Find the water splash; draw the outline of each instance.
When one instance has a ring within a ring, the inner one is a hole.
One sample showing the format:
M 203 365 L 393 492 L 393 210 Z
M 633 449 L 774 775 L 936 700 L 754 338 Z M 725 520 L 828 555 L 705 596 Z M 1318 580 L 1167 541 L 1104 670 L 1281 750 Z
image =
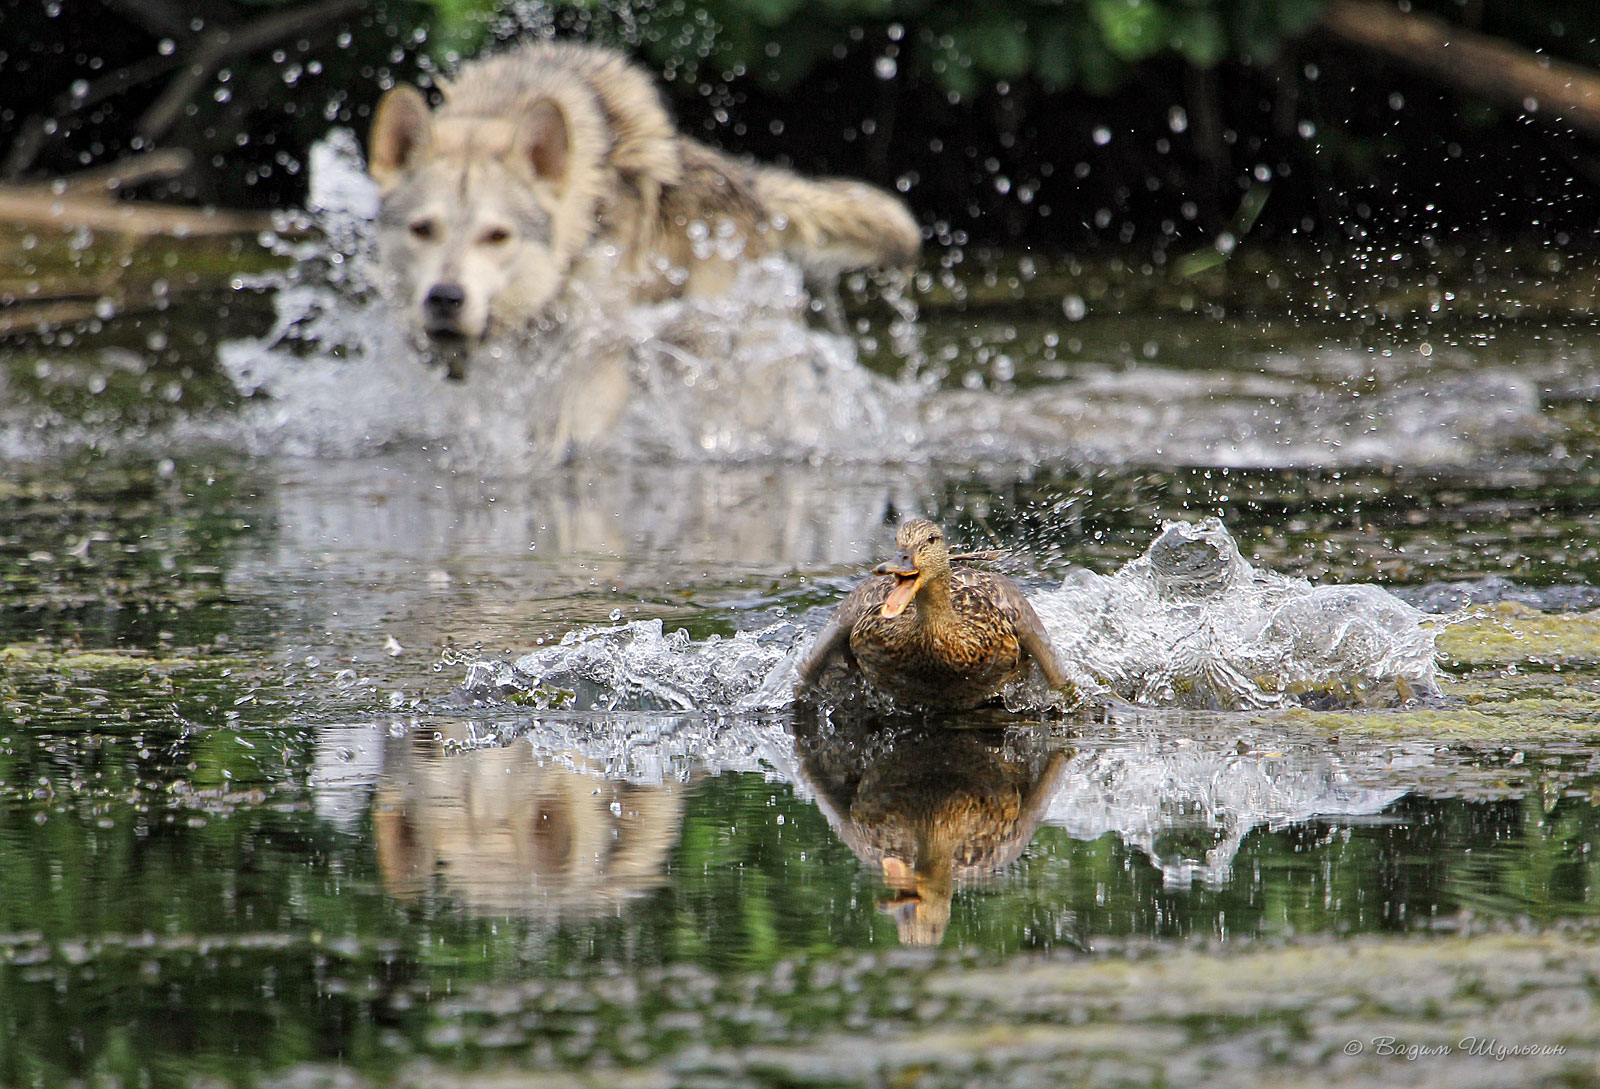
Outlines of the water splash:
M 535 651 L 510 664 L 491 660 L 471 664 L 461 690 L 470 699 L 494 693 L 512 693 L 536 708 L 573 708 L 586 711 L 649 710 L 758 711 L 786 707 L 792 700 L 780 687 L 786 674 L 792 687 L 794 651 L 801 631 L 791 623 L 779 623 L 726 638 L 715 636 L 695 642 L 682 630 L 666 633 L 659 619 L 570 633 L 558 645 Z
M 1143 555 L 1110 576 L 1075 570 L 1058 589 L 1037 595 L 1033 604 L 1050 631 L 1059 656 L 1085 670 L 1118 696 L 1143 704 L 1230 709 L 1257 708 L 1297 702 L 1347 704 L 1390 703 L 1437 692 L 1433 629 L 1423 625 L 1424 614 L 1379 587 L 1367 584 L 1321 586 L 1251 566 L 1219 520 L 1169 523 Z
M 1090 738 L 1023 726 L 1005 736 L 1021 753 L 1059 751 L 1066 757 L 1043 810 L 1043 822 L 1087 842 L 1113 834 L 1148 859 L 1169 889 L 1226 887 L 1245 839 L 1256 829 L 1273 831 L 1315 820 L 1372 818 L 1411 792 L 1429 796 L 1466 776 L 1499 779 L 1494 766 L 1480 766 L 1472 748 L 1449 749 L 1428 738 L 1330 737 L 1277 721 L 1261 724 L 1203 714 L 1111 712 Z M 556 711 L 447 724 L 440 750 L 423 761 L 454 774 L 422 776 L 433 783 L 423 807 L 504 811 L 528 789 L 525 777 L 505 774 L 505 764 L 562 769 L 590 780 L 577 793 L 584 796 L 609 794 L 616 783 L 646 788 L 687 784 L 706 774 L 750 773 L 791 784 L 797 797 L 830 805 L 805 758 L 817 739 L 802 744 L 789 716 L 712 716 L 678 713 Z M 317 815 L 346 828 L 363 818 L 385 783 L 419 781 L 406 733 L 398 725 L 324 726 L 311 783 Z M 863 756 L 862 736 L 883 739 L 884 733 L 857 734 L 824 727 L 835 763 Z M 880 771 L 905 761 L 892 744 L 870 754 Z M 507 870 L 498 864 L 476 880 L 508 883 Z M 472 773 L 484 760 L 491 774 Z
M 349 456 L 400 446 L 426 446 L 454 465 L 509 470 L 561 460 L 567 450 L 565 411 L 576 360 L 582 360 L 587 383 L 609 372 L 629 387 L 627 406 L 617 424 L 583 445 L 586 454 L 648 460 L 804 459 L 821 452 L 847 461 L 917 444 L 915 388 L 903 389 L 858 365 L 851 341 L 810 329 L 802 321 L 807 299 L 800 271 L 777 256 L 745 263 L 730 290 L 718 298 L 677 300 L 616 311 L 576 286 L 565 301 L 567 321 L 530 339 L 507 339 L 474 353 L 470 382 L 452 382 L 422 363 L 419 352 L 371 286 L 378 281 L 371 217 L 377 200 L 353 138 L 341 132 L 319 146 L 311 159 L 322 180 L 313 185 L 311 205 L 331 274 L 308 269 L 310 243 L 285 243 L 299 270 L 276 294 L 277 320 L 265 336 L 223 344 L 218 360 L 239 391 L 251 399 L 240 423 L 246 447 L 261 454 Z M 213 439 L 214 422 L 198 429 Z
M 1212 890 L 1226 887 L 1244 839 L 1259 826 L 1273 831 L 1310 820 L 1379 814 L 1408 791 L 1391 783 L 1368 784 L 1375 770 L 1419 757 L 1362 741 L 1333 750 L 1324 745 L 1285 744 L 1279 735 L 1248 739 L 1232 732 L 1226 737 L 1129 736 L 1117 744 L 1076 754 L 1067 764 L 1044 820 L 1081 840 L 1094 841 L 1110 832 L 1144 854 L 1160 872 L 1167 889 L 1184 889 L 1197 882 Z M 1432 746 L 1417 745 L 1421 762 L 1432 763 Z
M 1323 586 L 1252 567 L 1219 520 L 1169 523 L 1144 554 L 1111 576 L 1077 569 L 1058 587 L 1032 597 L 1066 672 L 1088 699 L 1191 708 L 1248 709 L 1290 705 L 1390 705 L 1437 693 L 1434 633 L 1423 613 L 1375 585 Z M 779 710 L 791 706 L 797 667 L 815 632 L 788 620 L 726 638 L 693 641 L 683 632 L 667 633 L 659 620 L 579 631 L 510 663 L 492 660 L 473 663 L 460 691 L 469 699 L 515 698 L 541 708 L 672 710 L 735 713 Z M 1052 696 L 1040 686 L 1009 691 L 1006 703 L 1017 711 L 1049 707 Z M 828 697 L 846 703 L 859 693 L 843 688 Z
M 240 442 L 255 452 L 352 456 L 383 449 L 423 447 L 454 466 L 495 473 L 550 464 L 571 450 L 554 408 L 576 359 L 589 368 L 610 364 L 629 391 L 625 415 L 585 450 L 608 459 L 914 461 L 1085 459 L 1104 464 L 1138 463 L 1328 467 L 1377 463 L 1468 464 L 1515 447 L 1539 448 L 1553 425 L 1542 412 L 1538 377 L 1526 368 L 1477 367 L 1452 376 L 1429 368 L 1377 375 L 1371 355 L 1342 348 L 1259 358 L 1256 368 L 1205 372 L 1081 363 L 1053 386 L 1000 392 L 934 388 L 909 364 L 896 382 L 860 366 L 854 342 L 806 326 L 806 298 L 799 272 L 778 257 L 747 263 L 732 290 L 720 298 L 636 306 L 620 314 L 576 293 L 561 330 L 489 346 L 473 360 L 470 381 L 454 384 L 423 364 L 395 318 L 375 296 L 371 212 L 376 200 L 353 136 L 337 131 L 313 151 L 312 210 L 325 242 L 296 244 L 299 274 L 277 292 L 278 322 L 265 337 L 223 345 L 219 362 L 250 402 L 241 419 L 201 427 L 205 438 Z M 888 332 L 904 359 L 918 358 L 903 298 Z

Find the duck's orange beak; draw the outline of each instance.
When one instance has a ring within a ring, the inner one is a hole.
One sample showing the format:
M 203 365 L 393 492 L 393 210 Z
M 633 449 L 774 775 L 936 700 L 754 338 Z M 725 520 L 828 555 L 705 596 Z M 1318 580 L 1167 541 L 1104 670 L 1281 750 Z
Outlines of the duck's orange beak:
M 884 563 L 875 568 L 874 574 L 894 576 L 897 581 L 881 608 L 881 613 L 884 617 L 892 618 L 901 614 L 914 598 L 922 582 L 922 575 L 912 564 L 909 557 L 902 554 L 898 563 Z

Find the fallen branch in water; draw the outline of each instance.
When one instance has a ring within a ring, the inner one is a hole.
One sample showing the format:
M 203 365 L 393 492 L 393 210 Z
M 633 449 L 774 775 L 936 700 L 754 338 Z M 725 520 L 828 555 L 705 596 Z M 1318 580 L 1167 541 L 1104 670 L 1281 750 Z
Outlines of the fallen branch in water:
M 154 180 L 174 178 L 189 169 L 193 161 L 193 155 L 184 149 L 173 148 L 153 151 L 58 178 L 24 183 L 19 187 L 60 195 L 110 195 Z
M 118 201 L 100 193 L 83 194 L 69 190 L 61 193 L 43 191 L 41 186 L 0 186 L 0 222 L 29 227 L 112 232 L 138 236 L 196 237 L 251 233 L 270 228 L 271 218 L 265 214 L 189 208 L 145 202 Z
M 98 302 L 78 300 L 57 300 L 39 301 L 27 300 L 9 304 L 0 310 L 0 338 L 18 335 L 38 333 L 68 325 L 73 325 L 89 320 L 97 315 Z
M 259 268 L 262 252 L 257 246 L 257 235 L 273 226 L 267 214 L 192 208 L 116 199 L 125 187 L 186 170 L 190 159 L 187 151 L 171 150 L 151 153 L 70 176 L 24 185 L 0 185 L 0 338 L 36 333 L 125 311 L 160 307 L 172 295 L 219 284 L 240 264 Z M 199 255 L 208 273 L 197 279 L 191 262 Z M 173 259 L 180 259 L 187 273 L 173 275 Z

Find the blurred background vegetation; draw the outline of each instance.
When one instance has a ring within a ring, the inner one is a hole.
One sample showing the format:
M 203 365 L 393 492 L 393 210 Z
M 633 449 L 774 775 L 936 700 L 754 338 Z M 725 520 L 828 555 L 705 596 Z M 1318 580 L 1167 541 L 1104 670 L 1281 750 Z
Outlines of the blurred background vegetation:
M 661 74 L 684 128 L 716 144 L 811 171 L 862 176 L 901 190 L 937 237 L 1058 248 L 1100 245 L 1153 252 L 1250 230 L 1257 237 L 1359 238 L 1372 231 L 1414 238 L 1462 229 L 1476 236 L 1582 245 L 1600 217 L 1594 138 L 1527 100 L 1468 92 L 1328 30 L 1332 0 L 923 0 L 691 0 L 510 2 L 497 0 L 26 0 L 0 10 L 0 181 L 23 184 L 94 168 L 152 148 L 187 148 L 194 160 L 183 173 L 143 183 L 139 195 L 248 207 L 293 205 L 304 197 L 306 149 L 332 125 L 364 130 L 376 95 L 399 79 L 427 84 L 493 42 L 534 34 L 577 35 L 623 45 Z M 1538 63 L 1600 64 L 1600 6 L 1586 0 L 1372 0 L 1388 10 L 1490 37 Z

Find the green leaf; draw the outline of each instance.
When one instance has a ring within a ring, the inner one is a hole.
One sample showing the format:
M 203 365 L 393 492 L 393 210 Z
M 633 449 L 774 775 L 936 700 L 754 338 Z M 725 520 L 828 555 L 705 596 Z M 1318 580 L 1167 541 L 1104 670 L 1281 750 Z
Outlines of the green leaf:
M 481 46 L 489 19 L 499 7 L 497 0 L 429 0 L 436 14 L 428 38 L 429 51 L 438 57 L 452 51 L 469 56 Z
M 740 13 L 748 13 L 756 22 L 769 27 L 777 26 L 787 21 L 803 6 L 804 0 L 743 0 L 736 10 Z
M 1273 0 L 1240 0 L 1226 9 L 1235 46 L 1258 61 L 1271 61 L 1281 47 L 1284 35 L 1280 19 L 1279 5 Z
M 969 58 L 967 63 L 963 63 L 959 55 L 951 54 L 945 57 L 943 66 L 935 69 L 938 80 L 942 86 L 964 98 L 972 96 L 978 89 L 978 79 Z
M 1083 88 L 1092 94 L 1106 95 L 1116 91 L 1126 77 L 1127 68 L 1118 57 L 1104 46 L 1103 42 L 1085 34 L 1078 42 L 1077 58 L 1080 72 L 1079 81 Z
M 828 55 L 838 36 L 831 28 L 812 22 L 794 23 L 771 35 L 769 40 L 778 45 L 777 56 L 766 56 L 764 42 L 759 54 L 742 60 L 750 70 L 763 73 L 765 85 L 775 90 L 785 90 L 809 75 L 817 63 Z
M 806 14 L 814 20 L 819 10 L 826 12 L 840 20 L 834 24 L 836 35 L 841 39 L 845 36 L 841 22 L 845 25 L 855 21 L 888 17 L 895 13 L 896 5 L 894 0 L 816 0 Z M 743 0 L 723 0 L 736 7 Z
M 1305 33 L 1321 22 L 1328 5 L 1328 0 L 1278 0 L 1278 20 L 1280 29 L 1285 36 L 1294 36 Z
M 1164 7 L 1152 0 L 1092 0 L 1089 13 L 1100 29 L 1103 40 L 1112 53 L 1126 61 L 1138 61 L 1153 55 L 1167 45 L 1169 34 L 1169 17 Z
M 1228 45 L 1227 34 L 1220 18 L 1214 11 L 1198 10 L 1184 13 L 1175 20 L 1171 36 L 1171 46 L 1191 64 L 1200 68 L 1210 68 L 1220 63 L 1226 54 Z
M 1072 84 L 1076 76 L 1076 65 L 1074 61 L 1074 29 L 1069 24 L 1058 22 L 1045 25 L 1038 36 L 1035 51 L 1034 71 L 1045 88 L 1052 91 L 1064 89 Z
M 1017 19 L 991 19 L 980 23 L 957 36 L 958 48 L 965 47 L 963 51 L 970 53 L 976 66 L 983 75 L 1003 79 L 1019 78 L 1028 72 L 1032 61 L 1032 51 L 1025 22 Z

